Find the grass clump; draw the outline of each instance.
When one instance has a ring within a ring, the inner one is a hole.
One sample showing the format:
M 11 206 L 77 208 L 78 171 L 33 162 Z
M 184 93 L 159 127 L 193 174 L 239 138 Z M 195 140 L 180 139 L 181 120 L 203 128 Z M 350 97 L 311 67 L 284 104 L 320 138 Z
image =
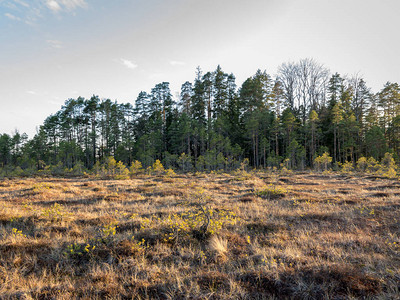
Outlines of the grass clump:
M 287 190 L 282 187 L 271 184 L 269 185 L 267 185 L 259 189 L 254 193 L 259 196 L 270 200 L 271 199 L 275 199 L 284 197 L 287 193 Z

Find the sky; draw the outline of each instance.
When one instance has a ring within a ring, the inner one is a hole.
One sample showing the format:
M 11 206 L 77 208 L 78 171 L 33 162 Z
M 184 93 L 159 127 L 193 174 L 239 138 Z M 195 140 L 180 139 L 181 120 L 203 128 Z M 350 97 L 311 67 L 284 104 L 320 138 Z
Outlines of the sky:
M 170 82 L 171 92 L 175 97 L 184 81 L 194 81 L 197 65 L 205 72 L 215 70 L 219 64 L 226 73 L 234 73 L 238 87 L 260 68 L 275 77 L 278 68 L 282 63 L 296 61 L 305 58 L 312 58 L 334 72 L 349 76 L 357 74 L 363 77 L 373 92 L 379 91 L 387 81 L 400 83 L 400 41 L 398 31 L 400 27 L 400 0 L 168 0 L 0 0 L 0 133 L 26 132 L 31 138 L 47 116 L 58 111 L 67 99 L 96 95 L 123 103 L 129 102 L 133 104 L 140 90 L 149 92 L 158 82 Z

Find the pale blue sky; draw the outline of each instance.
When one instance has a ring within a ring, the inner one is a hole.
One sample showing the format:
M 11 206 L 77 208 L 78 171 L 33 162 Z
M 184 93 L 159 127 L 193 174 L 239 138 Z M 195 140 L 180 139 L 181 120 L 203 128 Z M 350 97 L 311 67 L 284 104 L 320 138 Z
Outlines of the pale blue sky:
M 400 1 L 394 0 L 162 0 L 0 0 L 0 132 L 12 133 L 16 128 L 32 137 L 36 129 L 49 114 L 56 112 L 67 98 L 89 97 L 93 94 L 121 102 L 133 102 L 141 90 L 150 91 L 155 84 L 164 81 L 170 81 L 173 94 L 179 91 L 182 83 L 193 80 L 198 64 L 205 71 L 214 70 L 219 63 L 225 72 L 234 72 L 238 86 L 259 68 L 274 76 L 280 63 L 311 57 L 322 63 L 332 71 L 350 75 L 360 72 L 374 92 L 378 91 L 386 81 L 400 82 L 399 34 L 400 24 Z

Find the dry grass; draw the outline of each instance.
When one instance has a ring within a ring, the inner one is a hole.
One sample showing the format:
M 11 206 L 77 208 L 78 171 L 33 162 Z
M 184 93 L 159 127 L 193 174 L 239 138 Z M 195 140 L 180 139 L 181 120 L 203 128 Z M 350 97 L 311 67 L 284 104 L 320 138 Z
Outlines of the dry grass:
M 169 178 L 146 176 L 124 181 L 50 178 L 5 180 L 0 183 L 0 299 L 69 299 L 74 298 L 159 299 L 255 299 L 271 298 L 310 299 L 338 299 L 359 298 L 400 299 L 400 185 L 398 181 L 367 177 L 355 177 L 339 175 L 299 174 L 284 175 L 260 173 L 237 177 L 227 174 L 176 175 Z M 265 196 L 266 187 L 280 190 L 279 197 Z

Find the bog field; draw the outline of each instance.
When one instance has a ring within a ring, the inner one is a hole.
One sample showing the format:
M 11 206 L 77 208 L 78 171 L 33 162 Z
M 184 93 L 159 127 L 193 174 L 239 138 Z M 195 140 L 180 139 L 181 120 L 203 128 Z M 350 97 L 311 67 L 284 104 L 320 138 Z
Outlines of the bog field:
M 86 178 L 24 178 L 0 181 L 0 299 L 264 299 L 400 299 L 400 181 L 374 176 L 310 173 L 292 173 L 286 174 L 255 172 L 232 174 L 197 174 L 160 176 L 140 175 L 130 180 L 106 180 Z

